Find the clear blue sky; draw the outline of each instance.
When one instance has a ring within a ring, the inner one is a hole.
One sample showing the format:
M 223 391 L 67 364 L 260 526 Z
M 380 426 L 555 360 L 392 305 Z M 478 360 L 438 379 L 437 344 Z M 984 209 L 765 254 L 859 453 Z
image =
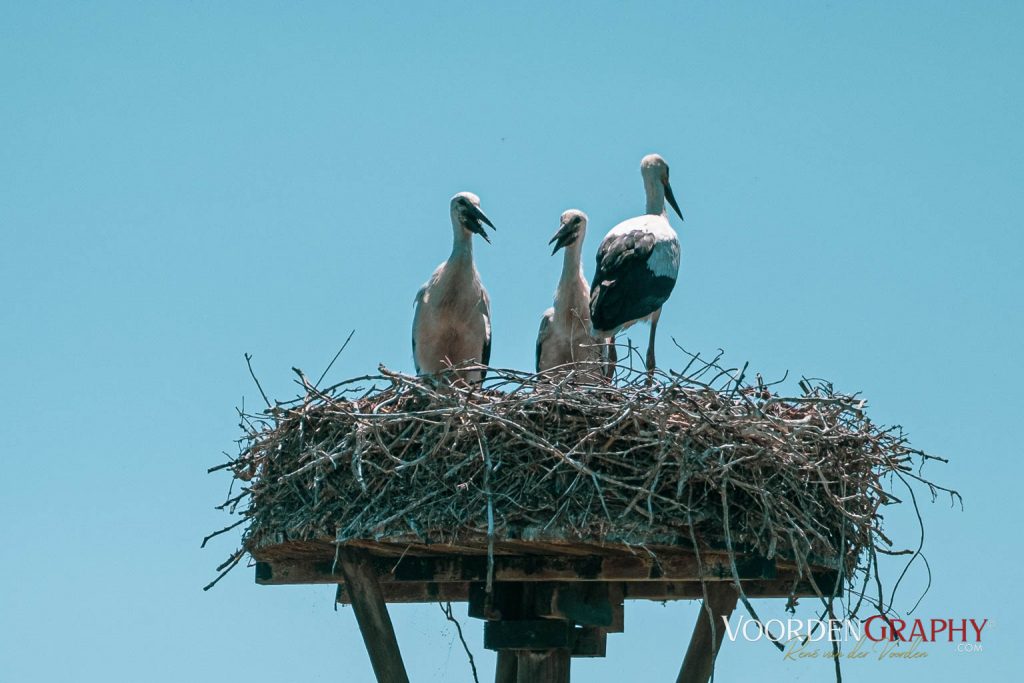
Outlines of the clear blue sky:
M 494 364 L 529 368 L 539 315 L 550 302 L 559 264 L 545 246 L 564 208 L 588 211 L 587 273 L 601 233 L 644 207 L 637 162 L 651 150 L 666 156 L 685 216 L 681 281 L 661 320 L 659 361 L 679 365 L 669 338 L 697 351 L 725 350 L 763 373 L 823 376 L 869 397 L 876 421 L 903 423 L 918 446 L 952 457 L 951 465 L 926 470 L 966 496 L 962 514 L 943 501 L 925 507 L 933 584 L 919 615 L 989 618 L 984 653 L 969 655 L 940 647 L 918 662 L 848 663 L 847 681 L 1006 680 L 1021 672 L 1018 583 L 1022 467 L 1019 443 L 1022 315 L 1022 5 L 1009 3 L 637 3 L 462 5 L 271 3 L 4 3 L 0 7 L 0 454 L 0 678 L 4 681 L 369 681 L 370 671 L 350 609 L 334 611 L 329 587 L 260 588 L 242 567 L 208 594 L 199 590 L 234 544 L 224 537 L 201 552 L 198 541 L 226 520 L 212 508 L 226 492 L 227 477 L 204 475 L 238 435 L 234 406 L 259 402 L 242 360 L 248 351 L 269 394 L 290 397 L 292 364 L 318 375 L 351 329 L 357 334 L 330 377 L 363 374 L 379 364 L 411 371 L 409 336 L 414 291 L 450 250 L 449 196 L 472 189 L 498 228 L 493 245 L 477 245 L 478 266 L 493 298 Z M 655 680 L 672 680 L 696 614 L 694 604 L 630 604 L 625 634 L 611 636 L 607 659 L 573 663 L 581 680 L 618 681 L 640 666 Z M 408 665 L 416 681 L 468 680 L 466 661 L 436 605 L 392 609 Z M 820 680 L 832 671 L 827 662 L 787 664 L 767 644 L 726 644 L 718 679 Z M 481 623 L 466 620 L 467 634 L 488 679 L 493 658 L 482 649 Z M 886 528 L 908 544 L 917 538 L 907 516 L 895 514 Z M 912 606 L 924 575 L 914 570 L 897 608 Z M 762 603 L 766 615 L 781 614 L 781 603 Z

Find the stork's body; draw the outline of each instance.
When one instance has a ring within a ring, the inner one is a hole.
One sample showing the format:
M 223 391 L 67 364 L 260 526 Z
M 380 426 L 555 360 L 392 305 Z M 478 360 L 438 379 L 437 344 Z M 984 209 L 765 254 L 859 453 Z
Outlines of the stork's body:
M 598 343 L 590 334 L 591 325 L 589 308 L 590 298 L 590 288 L 583 273 L 581 255 L 588 217 L 582 212 L 575 209 L 562 213 L 559 230 L 549 243 L 555 243 L 553 254 L 564 247 L 562 272 L 555 292 L 554 306 L 546 310 L 541 322 L 536 349 L 536 366 L 538 372 L 559 368 L 567 371 L 583 369 L 579 379 L 593 379 L 593 373 L 588 374 L 583 366 L 589 363 L 595 366 L 600 362 L 601 350 Z
M 597 269 L 591 289 L 590 309 L 594 337 L 609 338 L 609 367 L 612 371 L 616 356 L 614 342 L 617 334 L 637 322 L 650 320 L 651 328 L 646 360 L 648 377 L 652 378 L 655 365 L 655 334 L 662 307 L 669 297 L 677 279 L 680 257 L 678 237 L 668 221 L 665 205 L 667 201 L 682 219 L 668 179 L 668 165 L 660 156 L 652 154 L 642 160 L 641 169 L 646 195 L 646 211 L 644 215 L 629 219 L 615 226 L 602 241 L 597 256 Z
M 438 375 L 451 367 L 470 363 L 484 365 L 489 363 L 491 343 L 490 302 L 473 261 L 472 234 L 478 234 L 488 240 L 481 224 L 493 226 L 479 208 L 479 199 L 471 193 L 458 193 L 451 201 L 451 212 L 454 236 L 451 255 L 433 273 L 416 295 L 412 337 L 414 361 L 417 373 L 423 375 Z M 461 378 L 470 382 L 483 381 L 485 370 L 466 370 L 458 372 Z

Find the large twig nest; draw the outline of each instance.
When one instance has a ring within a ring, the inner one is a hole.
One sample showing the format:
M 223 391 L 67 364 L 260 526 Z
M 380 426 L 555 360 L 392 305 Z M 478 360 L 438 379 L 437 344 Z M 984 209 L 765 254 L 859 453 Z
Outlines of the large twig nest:
M 875 551 L 889 552 L 890 542 L 882 533 L 880 507 L 898 501 L 883 485 L 893 477 L 924 482 L 914 467 L 932 457 L 910 447 L 900 428 L 879 428 L 865 416 L 863 399 L 834 392 L 829 383 L 801 381 L 802 395 L 785 399 L 760 382 L 744 385 L 741 373 L 702 363 L 687 375 L 660 375 L 650 388 L 638 381 L 587 385 L 510 371 L 491 371 L 486 388 L 448 386 L 385 370 L 320 391 L 308 386 L 304 398 L 242 418 L 246 429 L 240 456 L 228 465 L 245 487 L 226 504 L 246 519 L 245 548 L 286 540 L 417 538 L 426 543 L 455 543 L 466 537 L 507 539 L 540 538 L 637 546 L 691 545 L 738 548 L 770 558 L 783 557 L 802 567 L 826 562 L 851 579 L 858 571 L 868 575 Z

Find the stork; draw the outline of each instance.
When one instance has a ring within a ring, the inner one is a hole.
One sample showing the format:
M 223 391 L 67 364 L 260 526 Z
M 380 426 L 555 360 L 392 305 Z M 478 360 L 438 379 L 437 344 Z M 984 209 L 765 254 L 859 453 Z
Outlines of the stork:
M 646 360 L 648 383 L 652 383 L 655 364 L 655 335 L 662 307 L 669 297 L 676 283 L 680 259 L 680 248 L 677 235 L 668 221 L 665 206 L 666 199 L 682 220 L 682 215 L 669 184 L 669 168 L 667 162 L 658 154 L 649 154 L 641 160 L 641 169 L 646 195 L 646 214 L 623 221 L 611 229 L 601 243 L 597 256 L 597 268 L 591 288 L 590 310 L 593 336 L 609 339 L 609 372 L 613 372 L 616 360 L 615 335 L 637 322 L 649 319 L 651 325 Z
M 450 212 L 454 235 L 451 255 L 433 273 L 416 295 L 412 335 L 413 356 L 417 373 L 421 375 L 437 375 L 454 365 L 473 363 L 486 366 L 489 362 L 491 346 L 490 301 L 473 261 L 472 237 L 475 233 L 490 242 L 483 226 L 495 227 L 481 210 L 479 197 L 469 192 L 460 192 L 451 199 Z M 462 370 L 457 375 L 466 382 L 482 382 L 485 370 Z
M 554 245 L 552 256 L 560 249 L 564 249 L 563 267 L 555 293 L 553 307 L 547 309 L 542 318 L 536 346 L 536 363 L 537 373 L 559 367 L 569 371 L 577 364 L 597 364 L 600 360 L 600 347 L 590 335 L 591 324 L 589 307 L 590 289 L 583 273 L 581 255 L 588 219 L 584 212 L 572 208 L 561 215 L 559 229 L 549 242 Z

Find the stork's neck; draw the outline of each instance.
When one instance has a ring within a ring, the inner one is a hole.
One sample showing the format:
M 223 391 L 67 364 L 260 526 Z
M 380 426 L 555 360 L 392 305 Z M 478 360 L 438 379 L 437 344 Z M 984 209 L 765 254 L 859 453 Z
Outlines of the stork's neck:
M 584 275 L 580 258 L 583 240 L 581 235 L 576 243 L 565 248 L 565 252 L 562 271 L 556 291 L 554 305 L 556 322 L 566 329 L 577 329 L 577 323 L 581 323 L 585 331 L 589 326 L 589 289 Z
M 473 258 L 473 247 L 472 234 L 460 225 L 457 221 L 453 220 L 453 246 L 449 261 L 466 261 L 472 264 Z
M 665 215 L 665 187 L 659 178 L 652 176 L 645 176 L 644 181 L 646 196 L 646 213 L 652 215 Z
M 579 279 L 582 275 L 582 267 L 581 258 L 583 235 L 580 235 L 576 242 L 564 248 L 563 265 L 559 283 L 572 283 Z

